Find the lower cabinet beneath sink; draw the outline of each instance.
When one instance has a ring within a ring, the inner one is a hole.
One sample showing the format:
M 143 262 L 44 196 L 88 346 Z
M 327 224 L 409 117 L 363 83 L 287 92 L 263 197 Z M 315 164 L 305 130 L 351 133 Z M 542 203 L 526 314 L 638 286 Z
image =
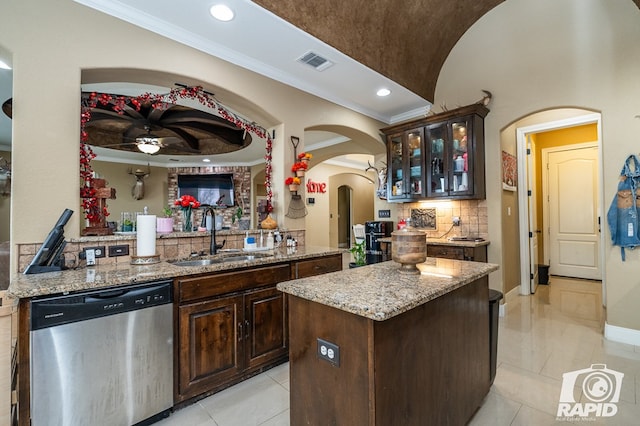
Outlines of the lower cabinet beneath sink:
M 301 259 L 283 263 L 219 272 L 193 277 L 177 277 L 174 282 L 174 300 L 176 312 L 176 381 L 175 405 L 180 406 L 205 397 L 248 378 L 262 371 L 287 361 L 289 342 L 287 295 L 276 289 L 276 284 L 291 279 L 323 274 L 342 270 L 342 253 L 332 255 Z
M 289 264 L 215 275 L 203 277 L 180 279 L 176 281 L 180 298 L 178 309 L 178 385 L 176 401 L 181 402 L 197 396 L 205 396 L 238 382 L 260 370 L 286 361 L 288 357 L 287 308 L 285 294 L 275 289 L 275 284 L 289 279 Z M 226 293 L 212 294 L 217 291 Z

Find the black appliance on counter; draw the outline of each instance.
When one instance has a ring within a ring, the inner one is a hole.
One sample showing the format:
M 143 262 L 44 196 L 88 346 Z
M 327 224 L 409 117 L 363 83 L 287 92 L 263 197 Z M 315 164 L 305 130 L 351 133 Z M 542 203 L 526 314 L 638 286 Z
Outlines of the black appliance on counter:
M 379 238 L 390 237 L 394 229 L 394 222 L 390 221 L 369 221 L 365 223 L 366 257 L 367 264 L 376 263 L 391 260 L 391 253 L 381 248 L 381 244 L 378 240 Z

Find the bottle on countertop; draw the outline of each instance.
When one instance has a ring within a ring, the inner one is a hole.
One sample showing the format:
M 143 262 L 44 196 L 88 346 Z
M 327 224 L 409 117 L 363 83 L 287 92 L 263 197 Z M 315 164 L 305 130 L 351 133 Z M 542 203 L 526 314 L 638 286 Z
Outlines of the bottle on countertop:
M 273 249 L 274 247 L 274 237 L 272 232 L 270 230 L 267 237 L 267 248 L 269 249 Z

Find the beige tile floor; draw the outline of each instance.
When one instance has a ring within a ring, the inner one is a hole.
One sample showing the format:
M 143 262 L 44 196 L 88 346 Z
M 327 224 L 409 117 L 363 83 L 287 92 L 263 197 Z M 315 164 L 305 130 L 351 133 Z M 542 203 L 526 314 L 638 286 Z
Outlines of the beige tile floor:
M 603 313 L 601 302 L 601 283 L 592 281 L 574 280 L 552 276 L 548 285 L 539 286 L 535 296 L 518 296 L 507 305 L 505 317 L 500 317 L 497 374 L 493 385 L 483 404 L 469 424 L 475 426 L 528 425 L 535 426 L 568 424 L 562 419 L 556 418 L 563 373 L 590 368 L 592 364 L 605 364 L 608 369 L 624 373 L 620 400 L 617 404 L 617 415 L 608 418 L 592 416 L 572 423 L 618 425 L 640 425 L 640 347 L 607 341 L 602 337 Z M 289 425 L 289 389 L 288 364 L 284 364 L 251 379 L 178 411 L 155 425 L 162 426 L 214 426 Z M 591 402 L 580 392 L 581 384 L 576 382 L 576 395 L 581 395 L 581 402 Z

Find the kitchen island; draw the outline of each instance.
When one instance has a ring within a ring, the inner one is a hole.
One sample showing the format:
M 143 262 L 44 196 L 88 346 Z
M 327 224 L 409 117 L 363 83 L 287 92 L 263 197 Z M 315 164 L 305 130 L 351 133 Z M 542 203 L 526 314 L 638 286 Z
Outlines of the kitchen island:
M 436 425 L 462 425 L 467 423 L 482 402 L 490 387 L 490 363 L 488 274 L 498 269 L 496 264 L 430 258 L 418 266 L 421 275 L 399 274 L 400 265 L 394 262 L 385 262 L 335 273 L 280 283 L 276 287 L 289 295 L 290 369 L 291 424 L 374 425 Z

